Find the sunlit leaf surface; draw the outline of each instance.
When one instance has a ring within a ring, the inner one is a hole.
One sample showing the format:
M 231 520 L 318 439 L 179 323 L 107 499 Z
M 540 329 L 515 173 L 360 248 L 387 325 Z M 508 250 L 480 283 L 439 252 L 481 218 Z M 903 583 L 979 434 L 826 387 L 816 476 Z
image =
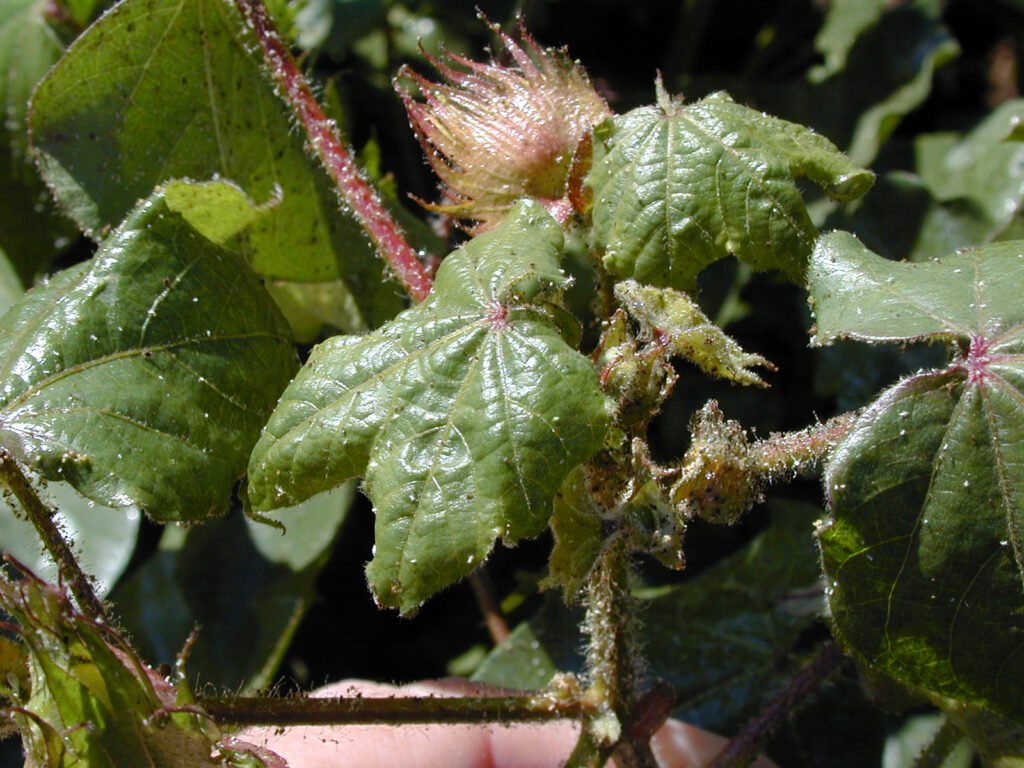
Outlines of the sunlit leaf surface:
M 687 106 L 674 103 L 640 108 L 606 121 L 595 130 L 594 162 L 588 183 L 593 192 L 593 238 L 610 272 L 651 285 L 690 290 L 703 267 L 730 254 L 761 270 L 778 270 L 799 281 L 816 234 L 794 180 L 804 176 L 839 199 L 852 199 L 865 193 L 874 179 L 869 172 L 854 165 L 827 140 L 804 127 L 765 115 L 734 102 L 727 94 L 718 93 Z
M 177 213 L 160 191 L 144 203 L 106 240 L 93 260 L 57 274 L 47 283 L 32 289 L 0 320 L 0 442 L 43 476 L 69 482 L 91 499 L 110 506 L 136 505 L 160 520 L 199 520 L 225 510 L 233 485 L 243 474 L 251 445 L 296 366 L 287 325 L 245 261 L 188 224 L 189 207 L 176 201 Z M 237 189 L 214 184 L 209 205 L 221 205 L 224 187 L 235 196 L 225 210 L 226 217 L 243 197 Z M 211 235 L 227 237 L 230 230 L 221 229 Z
M 499 538 L 511 542 L 540 533 L 548 523 L 554 494 L 568 473 L 600 447 L 607 424 L 605 404 L 593 366 L 563 340 L 564 312 L 544 299 L 566 281 L 558 266 L 562 248 L 562 230 L 538 204 L 522 202 L 499 228 L 476 238 L 442 262 L 432 296 L 371 335 L 335 337 L 320 345 L 285 393 L 250 461 L 250 497 L 257 510 L 289 505 L 355 476 L 366 476 L 365 489 L 376 508 L 376 555 L 367 572 L 378 601 L 410 612 L 432 594 L 476 568 Z

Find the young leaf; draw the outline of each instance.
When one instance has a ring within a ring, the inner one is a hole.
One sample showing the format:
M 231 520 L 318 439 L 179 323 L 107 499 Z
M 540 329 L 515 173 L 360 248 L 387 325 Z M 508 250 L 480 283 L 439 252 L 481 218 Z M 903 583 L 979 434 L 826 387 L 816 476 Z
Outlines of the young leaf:
M 602 522 L 599 511 L 589 491 L 583 473 L 577 470 L 569 477 L 555 496 L 550 525 L 554 539 L 545 586 L 561 588 L 567 603 L 575 601 L 585 586 L 587 577 L 600 553 L 603 541 Z
M 196 231 L 159 191 L 142 205 L 105 241 L 92 261 L 57 274 L 49 283 L 34 288 L 0 320 L 0 441 L 42 476 L 68 481 L 86 496 L 109 506 L 137 505 L 159 520 L 199 520 L 225 510 L 234 483 L 243 475 L 250 446 L 297 365 L 286 324 L 254 274 L 239 257 Z M 204 185 L 219 197 L 225 185 Z M 159 469 L 153 465 L 153 456 L 162 457 Z
M 794 180 L 803 175 L 838 199 L 853 199 L 865 193 L 872 183 L 872 174 L 848 161 L 828 140 L 799 125 L 765 115 L 738 104 L 724 93 L 717 93 L 686 107 L 675 103 L 640 108 L 602 123 L 595 131 L 593 168 L 587 183 L 593 191 L 594 242 L 610 272 L 651 285 L 686 290 L 694 288 L 697 275 L 706 265 L 732 254 L 759 270 L 778 269 L 794 280 L 800 280 L 816 234 Z
M 708 374 L 746 385 L 766 386 L 763 381 L 751 368 L 760 365 L 774 371 L 771 363 L 759 355 L 747 353 L 731 338 L 705 316 L 696 303 L 687 294 L 669 289 L 662 289 L 645 286 L 633 280 L 624 280 L 615 285 L 615 296 L 638 323 L 645 333 L 666 346 L 669 352 L 693 363 Z
M 0 692 L 14 707 L 7 711 L 20 731 L 28 764 L 56 768 L 107 768 L 111 766 L 149 766 L 153 768 L 206 767 L 287 768 L 278 756 L 228 737 L 222 740 L 218 729 L 191 701 L 191 692 L 181 686 L 177 690 L 155 671 L 146 666 L 119 632 L 79 614 L 63 592 L 38 580 L 32 573 L 22 573 L 19 581 L 0 575 L 0 607 L 18 622 L 17 630 L 27 652 L 29 672 L 27 687 L 7 676 L 0 683 Z M 191 711 L 187 713 L 180 708 L 187 704 Z
M 927 693 L 943 707 L 945 698 L 968 702 L 1024 722 L 1020 691 L 1024 685 L 1024 665 L 1018 663 L 1020 633 L 1024 632 L 1024 537 L 1024 443 L 1024 314 L 1018 292 L 1024 277 L 1024 242 L 995 244 L 925 264 L 892 263 L 870 253 L 848 234 L 836 233 L 823 238 L 814 255 L 811 277 L 820 344 L 843 336 L 869 340 L 955 338 L 962 350 L 946 369 L 916 374 L 888 390 L 858 421 L 853 432 L 830 459 L 826 479 L 833 520 L 821 530 L 820 539 L 835 625 L 846 646 L 880 672 Z
M 289 116 L 263 71 L 253 40 L 230 3 L 206 0 L 122 0 L 84 33 L 36 90 L 33 100 L 32 128 L 43 174 L 62 204 L 86 232 L 95 234 L 120 221 L 137 201 L 167 179 L 223 177 L 237 182 L 255 201 L 280 200 L 234 246 L 245 252 L 256 272 L 271 278 L 311 282 L 343 278 L 370 324 L 375 325 L 392 316 L 402 305 L 393 286 L 382 280 L 382 269 L 355 220 L 338 211 L 338 201 L 326 175 L 303 149 L 303 138 L 290 127 Z
M 367 572 L 378 601 L 408 613 L 429 596 L 475 569 L 499 537 L 509 542 L 540 533 L 549 520 L 553 496 L 570 471 L 600 448 L 607 423 L 605 404 L 593 366 L 563 340 L 559 332 L 560 310 L 543 302 L 543 295 L 566 282 L 558 266 L 563 240 L 561 229 L 538 203 L 520 203 L 500 227 L 473 240 L 443 261 L 432 295 L 370 336 L 336 337 L 319 346 L 284 395 L 251 457 L 249 496 L 257 510 L 289 505 L 352 477 L 366 475 L 366 491 L 376 507 L 376 555 Z

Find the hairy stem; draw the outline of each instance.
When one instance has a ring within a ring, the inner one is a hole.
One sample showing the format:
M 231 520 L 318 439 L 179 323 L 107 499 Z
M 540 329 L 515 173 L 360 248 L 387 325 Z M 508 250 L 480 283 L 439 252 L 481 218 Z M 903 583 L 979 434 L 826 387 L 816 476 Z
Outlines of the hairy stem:
M 765 708 L 760 715 L 753 720 L 735 737 L 725 747 L 714 760 L 710 768 L 744 768 L 754 761 L 760 745 L 791 713 L 806 697 L 826 680 L 841 664 L 843 656 L 836 644 L 829 640 L 821 650 Z
M 58 567 L 60 576 L 69 588 L 83 614 L 94 621 L 107 622 L 107 616 L 102 603 L 95 593 L 90 579 L 82 570 L 71 548 L 54 520 L 56 511 L 45 504 L 39 496 L 14 457 L 8 450 L 0 448 L 0 480 L 12 493 L 36 530 L 47 551 Z
M 766 439 L 758 441 L 751 446 L 750 457 L 760 474 L 770 480 L 792 477 L 805 468 L 818 462 L 841 440 L 850 432 L 858 415 L 855 411 L 833 417 L 827 421 L 796 432 L 773 434 Z
M 581 699 L 563 699 L 541 693 L 531 695 L 444 697 L 440 696 L 394 697 L 275 698 L 263 697 L 201 698 L 198 703 L 218 724 L 240 726 L 273 725 L 284 726 L 317 725 L 473 723 L 545 722 L 563 719 L 581 719 L 590 713 L 592 705 Z
M 588 760 L 578 765 L 602 765 L 608 757 L 614 755 L 616 764 L 622 768 L 652 768 L 656 765 L 649 746 L 650 733 L 646 727 L 632 728 L 639 698 L 639 646 L 636 636 L 636 602 L 629 589 L 630 563 L 626 537 L 616 537 L 606 543 L 605 548 L 591 572 L 588 585 L 586 631 L 589 636 L 587 664 L 590 681 L 589 695 L 597 704 L 597 708 L 585 721 L 578 752 Z
M 381 258 L 389 265 L 407 293 L 415 301 L 422 301 L 429 294 L 433 281 L 429 272 L 408 242 L 372 187 L 355 163 L 350 152 L 343 144 L 335 123 L 327 117 L 287 47 L 276 32 L 261 0 L 235 0 L 235 5 L 255 35 L 270 73 L 281 97 L 291 108 L 303 129 L 313 150 L 337 188 L 342 202 L 362 225 Z

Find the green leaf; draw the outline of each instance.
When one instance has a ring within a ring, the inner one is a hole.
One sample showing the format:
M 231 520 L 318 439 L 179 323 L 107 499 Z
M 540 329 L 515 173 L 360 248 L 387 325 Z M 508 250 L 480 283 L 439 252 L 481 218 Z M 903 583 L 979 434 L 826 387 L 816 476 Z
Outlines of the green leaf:
M 141 519 L 140 511 L 134 507 L 116 509 L 99 506 L 83 497 L 65 483 L 50 483 L 44 488 L 37 488 L 42 498 L 59 511 L 55 519 L 73 544 L 77 558 L 84 571 L 94 579 L 94 585 L 100 597 L 106 595 L 124 572 L 134 552 Z M 7 503 L 0 503 L 0 550 L 13 556 L 43 578 L 57 582 L 59 573 L 56 566 L 40 545 L 39 537 L 35 529 L 28 521 L 15 516 L 14 510 Z
M 616 283 L 614 290 L 616 297 L 631 316 L 639 323 L 644 334 L 662 338 L 670 353 L 682 357 L 698 366 L 705 373 L 741 384 L 765 386 L 763 380 L 751 370 L 751 366 L 761 366 L 773 369 L 771 363 L 761 356 L 744 352 L 740 346 L 707 318 L 696 303 L 685 294 L 669 289 L 660 289 L 642 285 L 631 279 Z
M 23 278 L 28 278 L 45 267 L 66 245 L 74 230 L 70 223 L 54 215 L 52 203 L 31 161 L 28 149 L 27 115 L 29 99 L 33 88 L 62 54 L 64 46 L 44 19 L 44 0 L 0 0 L 0 93 L 0 230 L 0 248 L 5 249 Z
M 94 501 L 112 506 L 135 504 L 159 520 L 200 520 L 224 510 L 234 484 L 243 474 L 250 447 L 296 366 L 286 323 L 254 275 L 239 257 L 199 233 L 157 193 L 143 204 L 105 241 L 92 261 L 57 274 L 50 282 L 32 289 L 0 321 L 0 441 L 45 478 L 66 480 Z M 162 457 L 159 469 L 151 463 L 154 456 Z
M 945 251 L 939 238 L 948 232 L 929 233 L 933 227 L 922 228 L 921 238 L 926 239 L 931 235 L 932 247 L 923 251 L 918 258 L 942 255 L 957 247 L 978 245 L 995 239 L 1011 225 L 1024 201 L 1024 144 L 1010 140 L 1024 118 L 1024 99 L 1015 99 L 1003 103 L 966 135 L 958 138 L 943 134 L 922 136 L 915 141 L 916 171 L 949 220 L 965 220 L 961 226 L 971 239 L 945 239 Z
M 285 768 L 279 757 L 230 737 L 221 742 L 221 735 L 211 719 L 191 702 L 191 692 L 178 681 L 177 689 L 141 661 L 126 640 L 115 630 L 78 613 L 61 591 L 24 572 L 18 581 L 0 575 L 0 607 L 18 622 L 17 631 L 28 653 L 29 681 L 28 689 L 8 676 L 0 683 L 0 692 L 16 707 L 8 712 L 21 733 L 28 764 L 58 768 L 108 768 L 112 766 L 149 766 L 159 768 L 231 766 L 255 768 Z
M 86 232 L 95 234 L 121 220 L 135 203 L 167 179 L 223 177 L 235 181 L 256 201 L 276 200 L 272 209 L 231 246 L 246 254 L 256 272 L 271 278 L 308 282 L 344 279 L 370 326 L 391 317 L 402 304 L 393 286 L 382 279 L 382 269 L 355 219 L 342 213 L 328 177 L 303 148 L 303 138 L 291 128 L 289 116 L 263 71 L 254 42 L 230 3 L 208 0 L 123 0 L 85 32 L 44 80 L 33 97 L 32 131 L 43 174 L 64 206 Z
M 161 540 L 159 550 L 118 586 L 112 597 L 121 621 L 142 654 L 155 662 L 169 663 L 197 624 L 201 628 L 189 656 L 189 670 L 194 681 L 227 690 L 253 692 L 270 685 L 292 637 L 316 594 L 315 583 L 327 560 L 354 498 L 354 487 L 350 483 L 333 492 L 316 496 L 298 506 L 272 515 L 286 527 L 286 532 L 233 514 L 191 529 L 167 528 Z
M 1021 319 L 1018 285 L 1024 277 L 1024 242 L 998 243 L 927 263 L 903 263 L 886 260 L 866 249 L 854 236 L 844 232 L 834 232 L 821 237 L 814 251 L 809 272 L 811 300 L 816 319 L 815 345 L 826 345 L 844 337 L 873 342 L 932 339 L 968 339 L 975 336 L 990 338 L 1012 333 L 1010 328 Z
M 804 176 L 840 199 L 852 199 L 866 192 L 873 180 L 871 173 L 854 165 L 826 139 L 801 126 L 768 116 L 735 103 L 725 93 L 717 93 L 689 106 L 667 105 L 640 108 L 608 120 L 595 130 L 594 166 L 587 182 L 594 194 L 593 212 L 594 242 L 608 270 L 620 277 L 632 277 L 644 284 L 688 290 L 694 288 L 697 275 L 706 265 L 732 254 L 759 270 L 776 269 L 799 281 L 816 234 L 794 179 Z
M 816 620 L 821 608 L 821 596 L 813 591 L 820 578 L 813 548 L 812 521 L 821 512 L 814 506 L 791 503 L 774 505 L 771 527 L 742 550 L 690 581 L 649 595 L 645 634 L 651 668 L 674 685 L 678 696 L 676 713 L 685 720 L 715 730 L 727 731 L 737 728 L 756 713 L 787 682 L 800 664 L 791 653 L 800 634 Z
M 829 3 L 826 18 L 815 39 L 815 48 L 824 58 L 824 63 L 812 69 L 809 76 L 812 81 L 819 82 L 845 68 L 850 51 L 859 37 L 882 17 L 886 4 L 886 0 L 834 0 Z
M 541 634 L 540 623 L 536 619 L 518 624 L 504 641 L 488 655 L 472 675 L 472 680 L 518 690 L 540 690 L 546 687 L 560 670 L 551 659 Z
M 820 535 L 825 570 L 831 582 L 830 605 L 838 633 L 850 650 L 887 675 L 933 695 L 983 704 L 1019 720 L 1024 714 L 1018 693 L 1024 683 L 1024 669 L 1013 661 L 1020 648 L 1016 636 L 1024 630 L 1024 607 L 1019 559 L 1022 487 L 1020 435 L 1024 425 L 1020 402 L 1020 370 L 1010 362 L 991 366 L 986 383 L 970 382 L 957 369 L 915 376 L 889 390 L 861 418 L 855 431 L 830 460 L 826 479 L 834 521 Z M 1019 355 L 1004 342 L 998 354 Z
M 486 557 L 498 537 L 510 542 L 540 533 L 547 524 L 554 494 L 570 471 L 600 448 L 609 418 L 592 364 L 564 342 L 559 332 L 565 313 L 543 299 L 565 282 L 558 265 L 562 249 L 562 230 L 537 203 L 520 203 L 501 227 L 471 241 L 444 260 L 431 296 L 369 336 L 332 338 L 318 347 L 283 396 L 251 458 L 249 495 L 256 510 L 292 504 L 354 476 L 366 475 L 365 489 L 376 507 L 376 555 L 367 572 L 378 601 L 408 613 L 431 595 L 471 571 Z
M 0 317 L 24 294 L 24 288 L 12 262 L 2 248 L 0 248 Z
M 877 670 L 938 700 L 951 699 L 998 712 L 1021 723 L 1024 718 L 1019 692 L 1024 684 L 1024 665 L 1016 663 L 1024 620 L 1022 536 L 1024 493 L 1024 350 L 1024 314 L 1017 289 L 1024 278 L 1024 242 L 1000 243 L 924 264 L 892 263 L 870 253 L 848 234 L 836 233 L 823 238 L 816 252 L 811 277 L 820 344 L 845 336 L 867 340 L 940 338 L 958 341 L 960 351 L 947 368 L 913 375 L 887 391 L 860 417 L 852 433 L 832 457 L 825 475 L 833 519 L 820 533 L 824 567 L 831 582 L 830 603 L 838 634 L 852 651 Z
M 1016 126 L 1024 120 L 1024 99 L 1004 102 L 966 135 L 945 133 L 920 135 L 914 140 L 915 172 L 895 171 L 882 175 L 873 193 L 852 211 L 844 211 L 830 220 L 829 224 L 854 232 L 869 247 L 887 257 L 920 261 L 942 256 L 958 248 L 976 246 L 998 239 L 1013 239 L 1018 210 L 1024 203 L 1024 144 L 1012 140 Z M 900 227 L 892 227 L 892 221 L 900 221 Z

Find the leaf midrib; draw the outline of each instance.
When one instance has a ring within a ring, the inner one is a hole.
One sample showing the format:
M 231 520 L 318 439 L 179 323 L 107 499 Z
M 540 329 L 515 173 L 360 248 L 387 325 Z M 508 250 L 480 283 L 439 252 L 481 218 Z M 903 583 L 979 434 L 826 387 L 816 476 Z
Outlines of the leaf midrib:
M 196 343 L 236 342 L 259 339 L 269 339 L 285 341 L 282 337 L 268 332 L 256 332 L 225 335 L 204 335 L 189 337 L 164 344 L 114 352 L 86 361 L 73 364 L 31 385 L 14 399 L 0 406 L 0 414 L 15 410 L 27 401 L 62 379 L 78 374 L 95 367 L 119 360 L 139 357 L 146 353 L 156 353 L 169 351 Z M 11 363 L 8 362 L 8 374 Z

